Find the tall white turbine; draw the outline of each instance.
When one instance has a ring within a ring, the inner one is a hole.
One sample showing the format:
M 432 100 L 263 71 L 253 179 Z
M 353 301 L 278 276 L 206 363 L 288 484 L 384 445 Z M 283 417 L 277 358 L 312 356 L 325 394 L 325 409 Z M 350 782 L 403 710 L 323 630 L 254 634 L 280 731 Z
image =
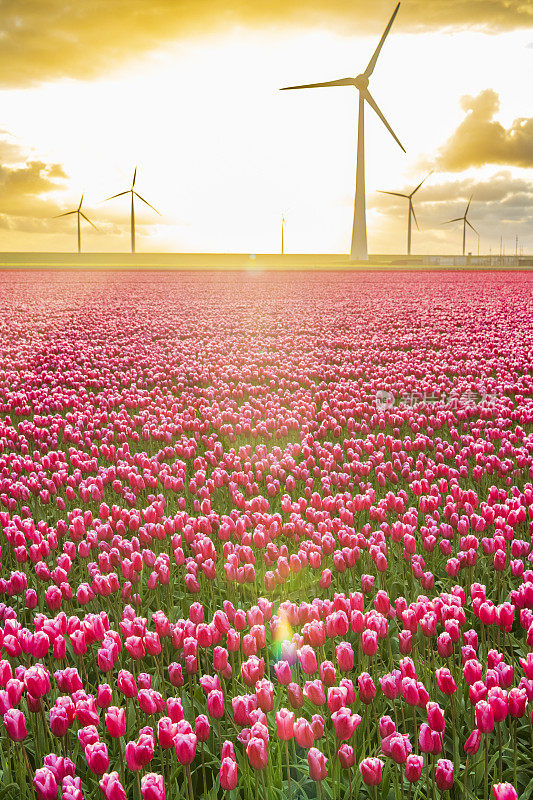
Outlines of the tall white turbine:
M 470 222 L 467 217 L 473 195 L 472 195 L 469 200 L 466 208 L 465 213 L 462 217 L 452 219 L 441 224 L 448 224 L 460 221 L 464 222 L 463 223 L 462 254 L 464 257 L 466 246 L 466 226 L 468 225 L 476 234 L 479 238 L 479 233 Z
M 132 193 L 131 194 L 131 214 L 130 223 L 131 245 L 131 252 L 135 254 L 135 212 L 134 199 L 136 197 L 148 206 L 158 214 L 160 215 L 160 212 L 156 209 L 141 196 L 137 192 L 134 187 L 135 187 L 137 167 L 135 167 L 131 188 L 116 194 L 106 199 L 106 201 L 118 197 Z
M 78 253 L 81 253 L 81 220 L 82 218 L 92 226 L 96 230 L 98 230 L 91 220 L 81 211 L 83 200 L 84 195 L 82 194 L 79 205 L 76 209 L 56 215 L 55 219 L 56 218 L 64 217 L 69 216 L 73 214 L 77 214 L 77 239 Z
M 354 78 L 350 77 L 332 81 L 285 87 L 282 90 L 339 86 L 353 86 L 359 91 L 358 106 L 358 127 L 357 150 L 356 185 L 354 212 L 350 257 L 351 261 L 368 260 L 366 220 L 365 174 L 364 153 L 364 113 L 365 101 L 369 104 L 389 131 L 404 153 L 405 149 L 387 121 L 368 89 L 369 79 L 373 72 L 379 55 L 399 9 L 400 3 L 398 3 L 388 23 L 376 49 L 364 72 Z
M 411 255 L 412 222 L 413 218 L 418 231 L 419 228 L 414 209 L 412 199 L 416 192 L 420 189 L 423 184 L 432 173 L 430 172 L 415 188 L 410 194 L 408 194 L 390 191 L 386 191 L 378 190 L 382 193 L 394 196 L 408 199 L 409 203 L 408 208 L 408 222 L 407 245 L 407 254 Z

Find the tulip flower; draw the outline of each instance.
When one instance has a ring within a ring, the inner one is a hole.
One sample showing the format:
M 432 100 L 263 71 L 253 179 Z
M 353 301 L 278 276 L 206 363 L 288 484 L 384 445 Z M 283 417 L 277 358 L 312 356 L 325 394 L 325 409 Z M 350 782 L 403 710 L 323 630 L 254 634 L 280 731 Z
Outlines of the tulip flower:
M 109 706 L 105 715 L 105 723 L 109 733 L 112 738 L 119 738 L 125 735 L 126 731 L 125 718 L 125 712 L 124 708 L 113 707 Z
M 165 800 L 165 788 L 163 776 L 155 773 L 146 773 L 141 779 L 141 793 L 143 800 Z
M 359 768 L 364 783 L 368 786 L 376 786 L 382 781 L 382 771 L 384 764 L 384 762 L 378 758 L 372 757 L 364 758 L 360 763 Z
M 117 771 L 112 771 L 114 772 L 104 774 L 99 781 L 99 785 L 103 793 L 106 800 L 127 800 L 126 793 L 121 783 Z
M 492 786 L 494 796 L 494 800 L 518 800 L 518 795 L 515 789 L 512 784 L 508 783 L 499 783 Z
M 435 773 L 436 784 L 440 791 L 448 791 L 453 786 L 454 780 L 454 770 L 452 762 L 446 759 L 440 759 L 437 761 Z
M 327 772 L 326 765 L 327 759 L 321 751 L 314 747 L 311 747 L 308 751 L 307 759 L 308 757 L 309 774 L 311 779 L 316 782 L 324 780 L 326 777 Z
M 174 746 L 178 762 L 181 764 L 188 765 L 193 761 L 196 753 L 197 741 L 196 735 L 192 733 L 182 733 L 178 732 L 174 740 Z
M 4 726 L 8 736 L 12 741 L 19 742 L 23 741 L 27 735 L 26 723 L 24 715 L 19 709 L 13 709 L 6 710 L 3 719 Z
M 229 757 L 223 757 L 221 762 L 220 773 L 220 782 L 221 788 L 227 791 L 230 791 L 236 788 L 238 779 L 237 772 L 237 765 L 235 760 Z
M 411 783 L 416 783 L 420 778 L 422 773 L 424 760 L 422 756 L 411 754 L 407 756 L 405 764 L 405 778 Z
M 57 800 L 57 794 L 58 788 L 56 778 L 54 774 L 47 766 L 36 769 L 33 783 L 38 800 Z
M 262 770 L 266 767 L 267 761 L 267 747 L 264 739 L 257 737 L 252 737 L 248 743 L 246 750 L 249 762 L 253 769 Z

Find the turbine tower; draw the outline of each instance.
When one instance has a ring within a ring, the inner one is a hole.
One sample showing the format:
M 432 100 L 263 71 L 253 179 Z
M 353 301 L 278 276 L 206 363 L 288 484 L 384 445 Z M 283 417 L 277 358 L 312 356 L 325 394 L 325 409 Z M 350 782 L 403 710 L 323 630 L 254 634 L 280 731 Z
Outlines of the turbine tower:
M 354 212 L 350 257 L 351 261 L 360 260 L 368 260 L 366 220 L 365 175 L 364 152 L 364 113 L 366 101 L 375 112 L 403 151 L 405 149 L 387 121 L 368 89 L 369 81 L 384 43 L 388 35 L 398 11 L 400 3 L 398 3 L 370 60 L 364 72 L 354 78 L 350 77 L 331 81 L 294 86 L 283 87 L 283 90 L 340 86 L 354 86 L 358 91 L 358 127 L 357 150 L 356 185 Z
M 443 223 L 444 224 L 448 224 L 460 221 L 464 222 L 463 223 L 462 254 L 465 257 L 466 239 L 466 227 L 467 225 L 479 236 L 478 232 L 473 226 L 470 222 L 467 217 L 473 195 L 472 195 L 469 200 L 466 208 L 465 213 L 462 217 L 452 219 Z
M 160 212 L 156 209 L 141 196 L 137 192 L 134 187 L 136 181 L 137 167 L 135 167 L 131 188 L 116 194 L 108 198 L 103 202 L 131 193 L 131 220 L 130 224 L 131 232 L 131 251 L 133 255 L 135 252 L 135 212 L 134 199 L 136 197 L 148 206 L 158 214 L 160 215 Z
M 284 246 L 284 241 L 285 225 L 286 221 L 284 215 L 282 215 L 281 228 L 281 255 L 284 255 L 285 251 Z
M 81 217 L 92 226 L 96 230 L 98 230 L 91 220 L 82 212 L 82 208 L 83 200 L 84 195 L 82 194 L 79 205 L 76 209 L 56 215 L 55 214 L 55 218 L 65 217 L 73 214 L 77 214 L 77 239 L 78 253 L 81 253 Z
M 410 194 L 406 194 L 397 192 L 378 190 L 382 193 L 408 199 L 409 203 L 408 208 L 408 222 L 407 245 L 407 254 L 411 256 L 412 219 L 414 221 L 418 231 L 419 228 L 414 209 L 412 199 L 415 194 L 421 187 L 425 181 L 432 173 L 430 172 L 418 185 Z

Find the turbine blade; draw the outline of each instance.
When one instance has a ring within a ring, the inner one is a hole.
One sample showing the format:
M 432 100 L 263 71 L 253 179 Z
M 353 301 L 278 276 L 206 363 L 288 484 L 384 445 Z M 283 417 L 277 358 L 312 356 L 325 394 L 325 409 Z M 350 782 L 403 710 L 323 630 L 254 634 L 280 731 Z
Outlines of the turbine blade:
M 291 86 L 283 87 L 279 90 L 282 91 L 295 89 L 316 88 L 324 87 L 341 86 L 354 86 L 355 82 L 353 78 L 343 78 L 338 80 L 322 82 Z
M 78 210 L 80 210 L 82 206 L 84 195 L 82 194 L 78 208 Z
M 410 210 L 411 212 L 417 228 L 417 230 L 420 230 L 417 220 L 413 205 L 411 202 L 410 206 Z
M 134 170 L 134 172 L 132 184 L 132 189 L 135 186 L 137 170 L 137 165 Z
M 54 215 L 54 218 L 58 218 L 68 216 L 77 213 L 78 209 L 71 211 L 62 213 L 60 214 Z
M 142 201 L 159 215 L 161 216 L 160 212 L 141 196 L 135 191 L 134 193 L 136 197 Z
M 426 176 L 411 193 L 411 197 L 420 189 L 423 184 L 427 179 L 433 172 L 433 169 L 432 171 L 426 175 Z
M 385 126 L 389 131 L 397 143 L 405 154 L 405 149 L 396 135 L 389 124 L 372 96 L 367 89 L 362 92 L 364 98 L 370 105 L 381 120 Z
M 400 3 L 398 3 L 390 19 L 380 40 L 376 49 L 369 62 L 364 74 L 366 77 L 370 77 L 374 69 L 379 55 L 385 41 L 389 33 L 395 18 L 397 14 L 399 9 Z
M 84 214 L 80 210 L 80 214 L 83 219 L 87 222 L 96 230 L 98 230 L 97 226 L 95 226 L 93 222 Z
M 105 199 L 103 202 L 105 202 L 111 199 L 113 199 L 127 194 L 132 190 L 126 190 L 124 191 L 119 193 Z
M 472 194 L 469 200 L 466 209 L 465 214 L 464 216 L 466 217 L 468 213 L 469 208 L 473 197 L 473 195 Z
M 465 220 L 468 226 L 478 235 L 479 235 L 478 231 L 474 228 L 474 226 L 470 223 L 468 219 Z
M 440 224 L 448 224 L 459 221 L 463 221 L 463 217 L 459 217 L 461 218 L 455 218 L 442 223 Z
M 379 193 L 382 193 L 386 194 L 400 197 L 405 198 L 409 198 L 409 195 L 404 194 L 397 192 L 378 190 Z

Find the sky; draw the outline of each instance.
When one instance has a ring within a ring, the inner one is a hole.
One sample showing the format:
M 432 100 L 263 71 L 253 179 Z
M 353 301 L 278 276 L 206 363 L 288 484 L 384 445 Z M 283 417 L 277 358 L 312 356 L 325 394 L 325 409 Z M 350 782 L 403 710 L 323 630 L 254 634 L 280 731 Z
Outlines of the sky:
M 136 208 L 137 251 L 280 252 L 281 216 L 285 217 L 285 252 L 345 253 L 349 250 L 353 214 L 357 123 L 357 94 L 352 86 L 279 93 L 282 86 L 355 76 L 363 71 L 395 6 L 387 0 L 310 0 L 247 2 L 144 0 L 3 0 L 0 15 L 0 251 L 70 251 L 76 247 L 76 217 L 56 218 L 57 214 L 76 208 L 83 192 L 85 213 L 99 230 L 85 223 L 81 234 L 84 251 L 121 251 L 129 249 L 129 198 L 104 199 L 129 187 L 137 165 L 136 189 L 160 214 L 138 200 Z M 406 250 L 407 200 L 380 193 L 380 189 L 408 193 L 431 171 L 414 200 L 420 230 L 413 230 L 413 253 L 457 253 L 461 251 L 462 225 L 442 223 L 462 215 L 471 195 L 470 220 L 480 236 L 469 230 L 467 251 L 514 253 L 516 244 L 525 252 L 533 252 L 533 5 L 524 0 L 404 0 L 371 77 L 370 90 L 407 152 L 401 150 L 371 108 L 365 112 L 368 244 L 370 253 L 402 253 Z

